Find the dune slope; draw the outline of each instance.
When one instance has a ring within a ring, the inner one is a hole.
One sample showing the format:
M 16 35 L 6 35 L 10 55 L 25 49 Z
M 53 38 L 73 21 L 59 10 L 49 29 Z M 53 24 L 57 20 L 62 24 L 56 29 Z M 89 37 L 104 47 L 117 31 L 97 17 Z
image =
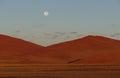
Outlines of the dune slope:
M 120 41 L 118 40 L 116 40 L 108 38 L 101 36 L 96 36 L 88 35 L 90 36 L 83 37 L 83 38 L 71 41 L 65 42 L 59 44 L 51 45 L 53 46 L 48 46 L 48 48 L 53 50 L 57 51 L 56 55 L 58 55 L 58 56 L 63 58 L 66 59 L 66 62 L 71 63 L 76 63 L 77 61 L 77 64 L 90 64 L 99 63 L 99 62 L 104 64 L 104 63 L 109 61 L 109 63 L 114 63 L 112 62 L 118 60 L 117 62 L 120 63 L 120 58 L 119 60 L 120 55 Z

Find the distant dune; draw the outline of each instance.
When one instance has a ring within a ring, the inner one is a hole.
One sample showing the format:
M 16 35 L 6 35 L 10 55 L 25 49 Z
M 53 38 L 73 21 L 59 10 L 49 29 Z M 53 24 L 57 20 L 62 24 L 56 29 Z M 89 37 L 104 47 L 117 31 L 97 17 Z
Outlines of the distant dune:
M 69 63 L 82 64 L 120 64 L 120 41 L 118 40 L 116 40 L 108 38 L 101 36 L 94 36 L 90 35 L 85 37 L 84 37 L 80 39 L 75 40 L 62 43 L 53 45 L 48 47 L 49 49 L 56 50 L 58 54 L 58 56 L 64 57 L 67 60 L 65 61 Z
M 26 41 L 25 41 L 21 39 L 15 38 L 5 35 L 2 35 L 1 33 L 0 38 L 0 64 L 4 64 L 8 63 L 7 64 L 15 63 L 19 64 L 18 63 L 22 64 L 25 63 L 29 64 L 27 63 L 38 63 L 43 64 L 54 63 L 58 63 L 56 62 L 60 59 L 58 59 L 53 56 L 53 52 L 42 46 Z
M 120 64 L 120 41 L 108 38 L 101 36 L 94 36 L 90 35 L 82 38 L 70 41 L 61 43 L 46 47 L 41 46 L 27 41 L 21 40 L 23 39 L 14 38 L 9 36 L 3 35 L 1 33 L 0 38 L 0 64 Z

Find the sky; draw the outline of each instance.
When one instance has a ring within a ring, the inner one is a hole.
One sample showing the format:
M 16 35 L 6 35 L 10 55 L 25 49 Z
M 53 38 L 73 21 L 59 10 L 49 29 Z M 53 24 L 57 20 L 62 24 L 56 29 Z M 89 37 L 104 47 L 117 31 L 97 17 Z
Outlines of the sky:
M 98 33 L 107 34 L 120 33 L 120 0 L 0 0 L 0 33 L 11 34 L 17 33 L 19 34 L 23 34 L 36 35 L 42 32 L 71 32 L 90 33 Z M 49 15 L 48 16 L 44 16 L 44 12 L 47 11 L 48 11 Z

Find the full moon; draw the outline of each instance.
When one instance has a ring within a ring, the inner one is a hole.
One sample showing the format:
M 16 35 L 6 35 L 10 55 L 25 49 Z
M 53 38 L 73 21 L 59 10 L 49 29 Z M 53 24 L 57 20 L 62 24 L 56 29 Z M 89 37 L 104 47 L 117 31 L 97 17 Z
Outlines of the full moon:
M 44 14 L 44 16 L 48 16 L 49 15 L 48 11 L 45 11 Z

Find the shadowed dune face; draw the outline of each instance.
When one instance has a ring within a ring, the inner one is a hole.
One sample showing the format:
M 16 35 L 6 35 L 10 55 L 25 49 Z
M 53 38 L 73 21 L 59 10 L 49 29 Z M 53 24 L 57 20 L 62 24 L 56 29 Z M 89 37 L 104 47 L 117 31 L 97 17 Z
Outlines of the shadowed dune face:
M 61 43 L 46 47 L 41 46 L 30 42 L 15 38 L 4 35 L 0 35 L 0 64 L 15 64 L 13 63 L 22 64 L 72 64 L 70 63 L 75 64 L 119 64 L 120 62 L 120 42 L 119 40 L 115 40 L 108 38 L 100 36 L 89 36 L 79 39 L 71 41 Z

